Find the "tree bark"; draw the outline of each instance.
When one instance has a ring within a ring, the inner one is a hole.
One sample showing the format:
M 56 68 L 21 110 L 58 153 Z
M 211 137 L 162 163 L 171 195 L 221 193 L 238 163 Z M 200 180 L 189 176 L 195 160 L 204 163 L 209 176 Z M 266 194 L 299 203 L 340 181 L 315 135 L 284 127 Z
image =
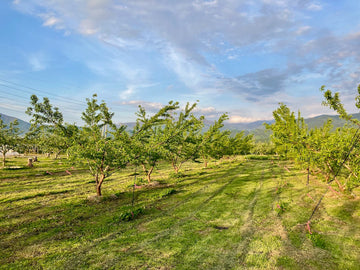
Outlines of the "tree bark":
M 204 160 L 204 167 L 207 168 L 208 164 L 207 160 L 205 158 Z
M 335 181 L 337 184 L 341 192 L 344 192 L 344 188 L 341 184 L 336 178 Z
M 147 177 L 148 183 L 151 183 L 151 174 L 153 171 L 154 167 L 153 165 L 150 169 L 150 170 L 147 171 Z
M 146 167 L 144 163 L 140 164 L 142 165 L 143 170 L 145 174 L 148 174 L 148 169 L 147 171 Z
M 310 169 L 311 168 L 307 167 L 307 185 L 309 185 L 310 177 Z
M 102 196 L 101 190 L 101 186 L 105 178 L 105 176 L 106 175 L 102 174 L 100 176 L 100 180 L 97 174 L 96 179 L 96 188 L 97 196 Z
M 101 184 L 97 184 L 96 187 L 97 196 L 102 196 L 101 191 Z
M 173 159 L 172 164 L 173 168 L 176 174 L 177 172 L 178 174 L 178 169 L 176 165 L 176 163 Z
M 3 167 L 5 167 L 6 159 L 6 153 L 3 149 L 2 156 L 3 154 Z

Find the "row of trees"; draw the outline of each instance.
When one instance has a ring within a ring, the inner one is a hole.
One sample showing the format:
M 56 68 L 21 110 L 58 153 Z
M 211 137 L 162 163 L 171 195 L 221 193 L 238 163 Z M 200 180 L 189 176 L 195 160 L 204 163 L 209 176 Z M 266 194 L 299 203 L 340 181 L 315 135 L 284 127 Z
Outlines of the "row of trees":
M 324 93 L 325 100 L 324 105 L 328 106 L 338 112 L 341 118 L 348 122 L 343 126 L 334 130 L 330 119 L 322 127 L 311 129 L 308 128 L 299 112 L 297 116 L 284 104 L 280 104 L 279 108 L 273 112 L 275 123 L 271 125 L 266 124 L 266 128 L 272 131 L 271 139 L 278 154 L 284 158 L 292 159 L 304 168 L 314 173 L 322 176 L 327 183 L 335 181 L 341 191 L 348 189 L 350 190 L 360 184 L 359 180 L 360 168 L 360 153 L 358 128 L 360 127 L 360 122 L 347 113 L 343 105 L 340 100 L 338 92 L 334 94 L 329 90 L 325 91 L 324 87 L 320 88 Z M 356 106 L 360 109 L 360 84 L 358 90 L 359 95 L 356 98 Z
M 253 143 L 252 136 L 239 133 L 232 138 L 229 131 L 222 131 L 223 122 L 229 118 L 226 114 L 222 115 L 204 132 L 204 116 L 196 117 L 193 112 L 198 103 L 188 104 L 181 110 L 178 102 L 171 101 L 156 113 L 150 116 L 146 113 L 145 109 L 141 106 L 136 114 L 137 118 L 135 127 L 129 132 L 125 125 L 117 126 L 112 120 L 114 115 L 104 102 L 99 102 L 96 95 L 87 100 L 87 108 L 81 115 L 84 125 L 80 127 L 74 124 L 65 123 L 62 114 L 59 109 L 51 104 L 48 98 L 44 98 L 41 102 L 36 95 L 32 95 L 26 113 L 31 116 L 31 130 L 23 136 L 20 136 L 16 121 L 7 126 L 0 120 L 0 133 L 2 145 L 3 161 L 5 167 L 5 154 L 10 149 L 17 149 L 21 151 L 41 151 L 45 153 L 55 153 L 55 158 L 61 153 L 66 153 L 69 159 L 80 162 L 86 162 L 95 180 L 97 195 L 101 197 L 101 188 L 105 179 L 116 171 L 129 165 L 141 166 L 150 184 L 151 175 L 160 161 L 169 161 L 177 174 L 184 163 L 190 160 L 197 161 L 201 159 L 206 167 L 209 159 L 218 159 L 225 155 L 232 155 L 249 153 Z

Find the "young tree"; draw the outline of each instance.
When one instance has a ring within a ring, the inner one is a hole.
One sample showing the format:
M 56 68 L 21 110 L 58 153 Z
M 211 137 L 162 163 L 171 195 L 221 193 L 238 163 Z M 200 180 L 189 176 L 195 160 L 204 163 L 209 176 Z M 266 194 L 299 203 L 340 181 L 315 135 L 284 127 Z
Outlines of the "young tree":
M 307 135 L 307 127 L 304 122 L 304 119 L 300 115 L 299 111 L 297 120 L 293 111 L 292 113 L 289 108 L 285 104 L 280 103 L 280 107 L 273 112 L 275 123 L 270 125 L 265 123 L 266 129 L 272 130 L 271 139 L 274 144 L 276 150 L 279 155 L 285 158 L 294 157 L 299 150 L 304 147 L 304 143 Z
M 229 139 L 231 147 L 230 154 L 233 155 L 242 155 L 249 154 L 254 145 L 253 146 L 254 142 L 253 135 L 251 134 L 245 136 L 243 131 L 238 133 L 233 137 Z
M 9 123 L 9 125 L 4 124 L 4 123 L 0 115 L 0 151 L 2 154 L 3 163 L 3 167 L 5 167 L 6 161 L 6 153 L 10 150 L 15 148 L 19 142 L 19 133 L 18 122 L 16 119 L 12 122 Z
M 224 126 L 223 122 L 228 119 L 228 114 L 223 114 L 214 123 L 204 134 L 200 134 L 200 142 L 199 153 L 204 163 L 204 167 L 207 167 L 208 160 L 211 158 L 219 159 L 226 154 L 226 141 L 230 135 L 230 131 L 221 131 L 220 129 Z
M 85 122 L 85 126 L 81 130 L 79 135 L 73 148 L 75 158 L 86 160 L 90 170 L 90 172 L 94 177 L 96 185 L 96 190 L 97 196 L 101 196 L 102 194 L 101 188 L 105 178 L 109 177 L 115 169 L 123 168 L 129 162 L 129 157 L 126 151 L 126 144 L 124 143 L 128 137 L 125 131 L 125 126 L 116 127 L 112 121 L 113 113 L 111 113 L 105 103 L 106 102 L 98 103 L 96 94 L 94 94 L 92 98 L 87 100 L 87 108 L 82 114 L 81 118 Z
M 67 151 L 73 144 L 79 130 L 75 125 L 64 123 L 62 114 L 57 107 L 52 106 L 49 99 L 44 97 L 41 103 L 36 95 L 32 95 L 30 102 L 31 106 L 27 108 L 26 113 L 32 117 L 30 123 L 32 124 L 31 128 L 26 137 L 36 139 L 38 146 L 49 153 L 54 151 L 55 159 L 63 151 Z
M 359 185 L 360 183 L 359 179 L 360 167 L 360 151 L 359 146 L 360 132 L 359 134 L 360 126 L 360 121 L 356 119 L 346 111 L 340 99 L 339 93 L 335 93 L 333 94 L 331 90 L 325 90 L 325 86 L 322 86 L 320 90 L 324 93 L 325 100 L 322 104 L 329 107 L 338 113 L 340 117 L 353 125 L 349 125 L 337 130 L 336 133 L 335 144 L 332 149 L 336 152 L 341 150 L 341 157 L 337 156 L 337 162 L 332 161 L 337 169 L 334 175 L 334 179 L 337 183 L 340 189 L 347 187 L 350 189 Z M 347 168 L 347 173 L 344 174 L 346 180 L 344 184 L 341 184 L 336 178 L 337 174 L 339 174 L 341 167 Z M 355 106 L 360 110 L 360 83 L 357 89 L 358 94 L 355 98 Z M 354 125 L 358 127 L 355 130 Z M 331 168 L 331 162 L 329 166 Z
M 131 149 L 133 154 L 132 163 L 136 165 L 141 165 L 149 184 L 151 181 L 151 175 L 156 165 L 160 160 L 165 158 L 165 153 L 164 146 L 170 138 L 165 134 L 164 127 L 167 121 L 171 121 L 171 112 L 179 108 L 178 102 L 174 102 L 170 101 L 167 105 L 160 109 L 157 113 L 150 117 L 146 113 L 145 108 L 139 105 L 139 110 L 136 114 L 138 118 L 130 139 L 131 139 Z
M 192 104 L 191 106 L 188 102 L 185 108 L 178 116 L 176 120 L 175 117 L 171 120 L 167 121 L 164 129 L 165 139 L 164 137 L 165 142 L 164 146 L 166 153 L 167 158 L 171 163 L 175 172 L 178 173 L 181 167 L 186 161 L 191 160 L 195 160 L 198 156 L 201 143 L 200 133 L 203 127 L 204 116 L 197 118 L 192 114 L 193 109 L 196 107 L 197 103 Z

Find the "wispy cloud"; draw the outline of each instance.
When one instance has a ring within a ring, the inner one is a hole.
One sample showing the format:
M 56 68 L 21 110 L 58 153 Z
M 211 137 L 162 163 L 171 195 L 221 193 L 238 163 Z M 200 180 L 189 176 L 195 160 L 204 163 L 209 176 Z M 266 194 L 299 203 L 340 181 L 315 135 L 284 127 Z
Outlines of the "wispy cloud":
M 228 121 L 230 123 L 248 123 L 261 120 L 265 120 L 263 118 L 259 119 L 261 118 L 245 117 L 240 116 L 236 115 L 234 115 L 230 117 Z
M 125 100 L 129 99 L 135 92 L 134 86 L 127 86 L 129 87 L 125 90 L 121 92 L 120 93 L 120 99 Z
M 218 0 L 148 1 L 144 0 L 124 1 L 100 0 L 81 0 L 77 1 L 63 0 L 30 0 L 26 1 L 16 0 L 14 4 L 18 10 L 42 18 L 44 27 L 51 27 L 69 33 L 78 34 L 90 40 L 95 40 L 110 49 L 97 50 L 101 45 L 90 50 L 94 54 L 83 56 L 82 60 L 90 70 L 97 75 L 121 84 L 116 95 L 123 103 L 132 100 L 142 100 L 142 85 L 154 83 L 160 77 L 166 77 L 166 85 L 184 85 L 184 91 L 175 93 L 187 97 L 199 97 L 207 101 L 206 107 L 213 108 L 221 96 L 226 96 L 254 106 L 247 106 L 247 111 L 263 110 L 255 107 L 260 104 L 264 108 L 271 108 L 273 99 L 297 97 L 299 88 L 294 85 L 301 81 L 306 87 L 301 88 L 305 96 L 310 97 L 312 92 L 308 88 L 310 80 L 351 91 L 359 81 L 360 61 L 358 50 L 360 46 L 360 35 L 356 29 L 336 34 L 332 30 L 331 23 L 325 22 L 320 26 L 316 25 L 318 11 L 322 14 L 329 4 L 322 1 L 302 0 L 266 0 L 258 1 Z M 47 61 L 39 55 L 31 55 L 28 61 L 34 71 L 39 71 L 47 68 Z M 230 121 L 246 121 L 250 116 L 235 113 Z M 229 109 L 236 110 L 235 106 Z
M 161 103 L 157 102 L 152 102 L 137 100 L 131 100 L 129 101 L 124 101 L 119 104 L 124 105 L 126 105 L 134 107 L 138 107 L 140 105 L 145 108 L 145 110 L 149 111 L 150 112 L 155 112 L 159 110 L 165 106 Z
M 35 53 L 27 56 L 28 58 L 28 62 L 30 66 L 33 71 L 41 71 L 46 69 L 48 60 L 46 56 L 44 54 L 40 53 Z
M 310 3 L 307 7 L 309 10 L 314 11 L 318 11 L 323 9 L 323 6 L 321 4 L 317 3 Z
M 45 17 L 44 19 L 43 26 L 53 26 L 59 23 L 60 20 L 57 18 L 53 16 L 43 16 Z

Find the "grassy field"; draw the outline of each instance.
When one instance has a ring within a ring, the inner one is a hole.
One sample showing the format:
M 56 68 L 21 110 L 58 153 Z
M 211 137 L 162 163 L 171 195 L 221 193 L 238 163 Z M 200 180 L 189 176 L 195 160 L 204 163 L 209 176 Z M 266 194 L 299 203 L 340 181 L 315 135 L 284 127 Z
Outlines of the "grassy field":
M 327 187 L 313 176 L 310 186 L 306 186 L 306 174 L 294 168 L 291 164 L 268 159 L 253 159 L 241 157 L 210 164 L 209 168 L 202 168 L 202 164 L 187 163 L 179 178 L 172 174 L 169 166 L 163 165 L 153 174 L 155 184 L 136 189 L 133 197 L 134 168 L 129 168 L 113 175 L 104 181 L 102 200 L 95 199 L 95 185 L 92 178 L 85 169 L 68 164 L 65 159 L 56 161 L 42 157 L 32 170 L 21 166 L 26 164 L 26 158 L 9 159 L 8 168 L 0 169 L 0 269 L 360 269 L 360 197 L 328 191 L 310 226 L 312 235 L 306 229 L 306 222 L 318 200 Z M 141 179 L 138 175 L 137 184 L 142 185 Z

